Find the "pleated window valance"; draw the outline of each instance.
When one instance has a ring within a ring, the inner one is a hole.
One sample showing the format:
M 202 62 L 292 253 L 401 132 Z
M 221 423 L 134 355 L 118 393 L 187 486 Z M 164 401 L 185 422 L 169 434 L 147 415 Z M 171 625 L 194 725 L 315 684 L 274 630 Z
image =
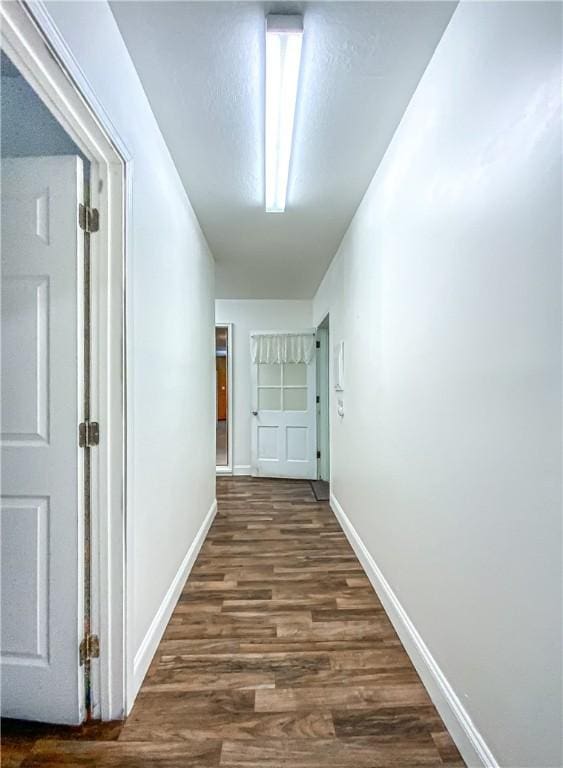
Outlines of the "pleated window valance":
M 313 332 L 306 333 L 275 333 L 251 334 L 251 355 L 253 363 L 304 363 L 308 364 L 312 361 L 315 349 L 315 337 Z

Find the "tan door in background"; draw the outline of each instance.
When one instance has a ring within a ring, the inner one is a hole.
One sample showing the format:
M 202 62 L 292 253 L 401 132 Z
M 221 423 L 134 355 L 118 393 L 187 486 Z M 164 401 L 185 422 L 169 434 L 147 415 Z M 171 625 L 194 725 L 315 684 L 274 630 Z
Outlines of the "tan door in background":
M 216 356 L 216 365 L 217 385 L 216 389 L 217 393 L 217 420 L 221 421 L 227 419 L 227 360 L 226 356 Z

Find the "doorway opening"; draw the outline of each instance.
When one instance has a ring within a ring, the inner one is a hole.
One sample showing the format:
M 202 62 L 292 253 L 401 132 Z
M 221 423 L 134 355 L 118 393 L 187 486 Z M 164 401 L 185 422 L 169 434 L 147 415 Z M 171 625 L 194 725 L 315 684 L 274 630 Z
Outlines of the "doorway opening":
M 0 510 L 2 526 L 2 570 L 0 659 L 3 716 L 76 725 L 88 717 L 110 720 L 121 716 L 126 707 L 124 643 L 125 587 L 121 574 L 125 564 L 124 513 L 125 408 L 124 236 L 125 156 L 112 127 L 108 131 L 85 100 L 75 80 L 84 77 L 60 39 L 45 37 L 37 14 L 50 29 L 43 7 L 15 3 L 0 5 L 0 33 L 2 92 L 2 413 L 2 492 Z
M 217 325 L 215 329 L 215 356 L 216 378 L 216 470 L 218 474 L 232 474 L 232 327 L 230 323 L 226 325 Z
M 91 496 L 92 469 L 89 446 L 82 451 L 76 440 L 77 423 L 86 422 L 90 409 L 90 298 L 89 237 L 80 232 L 78 208 L 88 204 L 90 163 L 5 53 L 0 53 L 0 70 L 2 85 L 1 113 L 2 305 L 2 351 L 0 373 L 2 388 L 2 591 L 0 603 L 3 619 L 0 659 L 3 680 L 2 707 L 4 714 L 35 719 L 49 717 L 72 723 L 82 721 L 91 707 L 91 661 L 86 656 L 76 665 L 76 650 L 91 628 L 90 572 Z M 50 687 L 59 690 L 59 704 L 52 707 Z M 69 561 L 65 553 L 78 545 L 78 556 Z
M 330 353 L 330 330 L 329 315 L 327 315 L 317 328 L 316 334 L 317 380 L 316 378 L 317 390 L 316 404 L 317 408 L 317 479 L 313 484 L 313 490 L 318 501 L 325 501 L 330 499 L 330 386 L 329 379 L 330 367 L 329 363 Z

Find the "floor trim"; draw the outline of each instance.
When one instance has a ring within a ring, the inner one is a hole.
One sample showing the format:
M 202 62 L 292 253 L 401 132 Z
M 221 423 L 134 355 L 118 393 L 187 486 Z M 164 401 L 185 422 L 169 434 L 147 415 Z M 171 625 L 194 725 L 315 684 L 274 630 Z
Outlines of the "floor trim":
M 233 469 L 233 475 L 238 476 L 251 476 L 251 465 L 235 465 Z
M 133 695 L 129 697 L 129 711 L 130 711 L 159 644 L 195 561 L 217 511 L 217 502 L 215 499 L 187 552 L 159 608 L 134 658 L 133 679 Z
M 330 505 L 372 584 L 431 698 L 439 712 L 464 759 L 469 766 L 482 766 L 486 768 L 500 768 L 498 763 L 414 625 L 333 493 L 330 494 Z

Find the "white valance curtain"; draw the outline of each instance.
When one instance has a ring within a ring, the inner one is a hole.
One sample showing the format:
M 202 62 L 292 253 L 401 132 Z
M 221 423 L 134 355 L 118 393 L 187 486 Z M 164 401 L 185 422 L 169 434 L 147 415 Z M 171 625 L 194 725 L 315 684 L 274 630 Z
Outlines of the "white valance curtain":
M 253 363 L 304 363 L 308 364 L 312 361 L 315 349 L 315 337 L 313 331 L 304 333 L 268 333 L 251 335 L 251 355 Z

